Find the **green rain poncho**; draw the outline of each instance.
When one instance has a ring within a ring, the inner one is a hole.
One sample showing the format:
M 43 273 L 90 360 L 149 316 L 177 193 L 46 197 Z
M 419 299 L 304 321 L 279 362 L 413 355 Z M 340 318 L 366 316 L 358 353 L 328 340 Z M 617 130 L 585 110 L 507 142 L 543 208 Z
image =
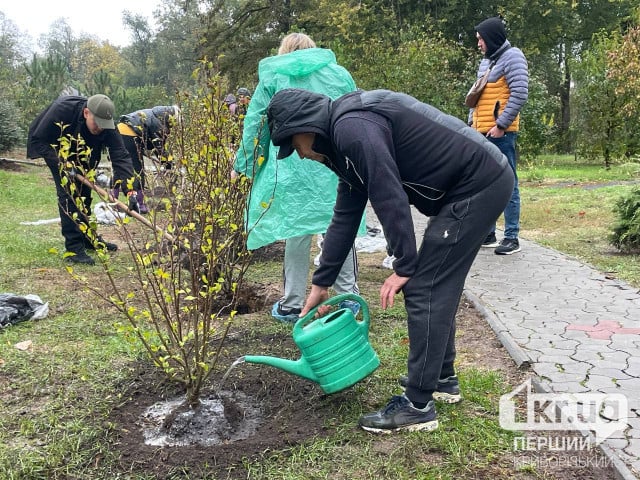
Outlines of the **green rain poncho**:
M 244 123 L 243 138 L 238 150 L 234 167 L 235 171 L 253 177 L 252 189 L 248 202 L 248 248 L 252 250 L 282 239 L 311 234 L 324 233 L 332 217 L 338 179 L 334 173 L 320 163 L 300 158 L 295 152 L 286 159 L 276 160 L 277 148 L 271 143 L 265 113 L 272 96 L 284 88 L 301 88 L 324 94 L 334 99 L 355 90 L 355 83 L 347 70 L 337 64 L 334 53 L 329 49 L 311 48 L 266 58 L 260 61 L 258 71 L 259 83 L 251 99 Z M 361 226 L 361 234 L 365 231 L 364 220 Z

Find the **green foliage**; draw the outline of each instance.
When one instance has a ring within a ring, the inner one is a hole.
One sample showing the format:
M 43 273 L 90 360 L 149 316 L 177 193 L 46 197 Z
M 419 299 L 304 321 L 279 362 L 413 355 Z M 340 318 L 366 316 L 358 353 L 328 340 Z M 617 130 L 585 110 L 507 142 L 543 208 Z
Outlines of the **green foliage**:
M 558 134 L 558 127 L 555 117 L 557 99 L 549 94 L 544 83 L 534 74 L 529 77 L 529 97 L 521 113 L 520 130 L 518 141 L 521 156 L 527 161 L 532 161 L 544 152 L 555 151 Z
M 416 30 L 400 32 L 398 45 L 392 46 L 382 38 L 372 39 L 360 47 L 361 53 L 353 55 L 344 47 L 340 52 L 345 65 L 351 72 L 360 88 L 367 90 L 381 88 L 407 93 L 444 111 L 465 119 L 469 110 L 463 105 L 464 93 L 473 70 L 472 62 L 466 57 L 466 51 L 453 41 L 445 39 L 438 32 L 431 30 L 425 32 Z
M 169 105 L 176 100 L 168 95 L 165 89 L 159 85 L 147 85 L 140 87 L 135 87 L 124 89 L 120 89 L 115 92 L 112 98 L 116 106 L 116 110 L 118 114 L 126 114 L 134 111 L 159 105 Z
M 55 99 L 66 86 L 72 83 L 69 75 L 68 66 L 64 58 L 59 56 L 43 57 L 34 54 L 30 62 L 24 65 L 20 73 L 23 83 L 20 87 L 16 101 L 21 113 L 17 120 L 18 124 L 22 129 L 26 130 L 31 122 L 45 107 Z
M 618 93 L 617 80 L 607 75 L 609 68 L 609 52 L 617 50 L 620 46 L 620 36 L 614 32 L 610 34 L 604 33 L 596 35 L 593 41 L 591 50 L 584 52 L 580 62 L 575 64 L 575 83 L 574 102 L 575 112 L 573 126 L 579 151 L 582 155 L 603 157 L 607 168 L 613 160 L 621 158 L 627 151 L 627 130 L 625 126 L 630 122 L 625 117 L 622 106 L 629 100 Z
M 622 108 L 631 111 L 638 102 L 638 34 L 633 32 L 638 23 L 637 2 L 632 0 L 598 0 L 591 2 L 531 2 L 516 0 L 503 5 L 462 0 L 446 2 L 416 2 L 381 0 L 296 0 L 278 3 L 261 0 L 225 0 L 201 3 L 160 0 L 155 16 L 155 30 L 144 17 L 126 14 L 123 26 L 131 31 L 132 44 L 122 49 L 109 48 L 77 38 L 63 19 L 57 20 L 44 40 L 44 59 L 60 58 L 69 76 L 63 81 L 54 81 L 51 88 L 34 85 L 6 85 L 26 76 L 15 61 L 20 58 L 18 37 L 10 28 L 0 35 L 0 85 L 20 108 L 21 116 L 17 123 L 23 128 L 60 92 L 60 85 L 76 85 L 83 95 L 100 92 L 113 96 L 119 111 L 132 111 L 165 102 L 151 101 L 164 95 L 140 95 L 128 89 L 160 86 L 167 97 L 190 85 L 190 73 L 201 57 L 217 58 L 218 68 L 233 90 L 240 85 L 251 88 L 256 85 L 258 60 L 273 53 L 282 37 L 292 31 L 305 31 L 321 46 L 332 48 L 362 88 L 391 88 L 409 93 L 465 120 L 467 113 L 461 103 L 477 66 L 477 51 L 474 26 L 483 19 L 500 13 L 506 20 L 508 37 L 512 44 L 523 49 L 528 60 L 532 82 L 529 100 L 523 111 L 519 144 L 526 159 L 545 151 L 573 152 L 575 136 L 582 155 L 601 156 L 609 163 L 621 155 L 631 156 L 640 151 L 639 114 L 606 119 L 605 129 L 594 129 L 603 113 L 591 114 L 594 106 L 613 113 L 622 101 Z M 623 35 L 623 49 L 607 51 L 618 58 L 607 66 L 592 63 L 590 57 L 605 59 L 600 37 L 593 34 L 602 30 Z M 609 77 L 597 80 L 584 75 L 585 69 L 602 75 L 612 66 Z M 609 93 L 607 83 L 615 77 L 615 94 Z M 606 87 L 601 91 L 589 91 L 590 84 Z M 104 75 L 93 76 L 100 69 Z
M 617 217 L 617 224 L 613 226 L 613 231 L 610 237 L 611 243 L 619 249 L 628 252 L 640 251 L 640 188 L 636 188 L 626 195 L 620 198 L 616 203 L 614 207 L 614 212 Z
M 8 100 L 4 98 L 0 98 L 0 153 L 8 151 L 22 143 L 23 139 L 23 132 L 17 124 L 16 120 L 19 116 L 17 107 Z

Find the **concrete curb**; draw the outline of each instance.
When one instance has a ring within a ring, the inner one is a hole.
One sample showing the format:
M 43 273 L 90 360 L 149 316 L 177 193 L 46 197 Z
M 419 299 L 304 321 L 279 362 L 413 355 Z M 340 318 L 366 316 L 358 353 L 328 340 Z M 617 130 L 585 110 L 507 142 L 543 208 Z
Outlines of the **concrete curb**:
M 504 325 L 495 314 L 484 305 L 478 297 L 467 289 L 463 291 L 464 296 L 471 302 L 474 307 L 489 324 L 501 343 L 507 350 L 514 361 L 519 368 L 526 369 L 533 363 L 526 351 L 522 349 L 508 331 Z

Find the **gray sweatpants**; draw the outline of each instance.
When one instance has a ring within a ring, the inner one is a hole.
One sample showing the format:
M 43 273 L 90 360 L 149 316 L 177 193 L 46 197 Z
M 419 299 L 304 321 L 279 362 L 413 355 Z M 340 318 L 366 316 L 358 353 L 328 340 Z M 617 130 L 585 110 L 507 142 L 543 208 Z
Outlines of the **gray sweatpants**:
M 455 317 L 467 275 L 482 243 L 506 205 L 513 191 L 514 177 L 512 170 L 507 167 L 493 183 L 480 192 L 468 198 L 445 205 L 436 216 L 431 216 L 418 255 L 418 268 L 403 289 L 408 320 L 409 347 L 407 396 L 412 402 L 426 403 L 435 390 L 438 379 L 454 375 L 455 347 Z
M 304 235 L 290 238 L 285 241 L 285 253 L 283 271 L 284 295 L 279 302 L 284 310 L 300 309 L 304 306 L 309 280 L 310 259 L 311 243 L 314 235 Z M 354 249 L 352 247 L 333 286 L 336 294 L 349 293 L 359 294 L 357 283 L 357 257 Z

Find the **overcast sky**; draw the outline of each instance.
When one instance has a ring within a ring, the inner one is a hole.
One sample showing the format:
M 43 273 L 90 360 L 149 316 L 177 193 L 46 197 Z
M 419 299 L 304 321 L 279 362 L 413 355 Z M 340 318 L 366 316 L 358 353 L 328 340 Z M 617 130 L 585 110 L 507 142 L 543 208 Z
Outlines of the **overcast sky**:
M 96 2 L 88 0 L 65 0 L 61 1 L 45 0 L 0 0 L 0 11 L 4 13 L 5 17 L 13 22 L 21 32 L 29 34 L 32 38 L 33 44 L 31 48 L 35 49 L 40 35 L 48 33 L 52 22 L 63 16 L 72 29 L 74 35 L 78 36 L 83 33 L 88 33 L 117 46 L 125 46 L 131 43 L 130 36 L 130 31 L 123 26 L 122 14 L 124 10 L 144 16 L 153 27 L 154 23 L 153 12 L 159 2 L 152 0 L 110 0 L 102 2 Z

